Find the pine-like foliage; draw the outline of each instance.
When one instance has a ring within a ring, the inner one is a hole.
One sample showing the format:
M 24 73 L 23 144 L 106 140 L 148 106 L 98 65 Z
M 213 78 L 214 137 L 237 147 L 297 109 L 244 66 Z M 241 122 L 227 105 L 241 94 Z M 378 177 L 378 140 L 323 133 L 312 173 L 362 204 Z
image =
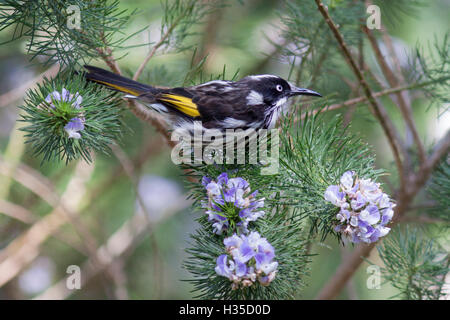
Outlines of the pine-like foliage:
M 83 64 L 91 58 L 110 54 L 101 50 L 107 46 L 111 48 L 119 48 L 128 37 L 122 37 L 118 39 L 114 37 L 136 12 L 127 13 L 118 8 L 119 1 L 102 0 L 88 1 L 76 0 L 68 2 L 60 0 L 50 1 L 29 1 L 1 0 L 0 5 L 0 31 L 10 26 L 14 26 L 15 30 L 11 41 L 24 37 L 27 41 L 27 49 L 32 59 L 39 56 L 40 59 L 45 58 L 45 65 L 57 62 L 63 65 L 70 66 L 77 64 Z M 79 18 L 80 30 L 69 23 L 73 19 Z M 76 13 L 69 8 L 77 8 L 81 16 L 75 17 Z
M 309 218 L 311 222 L 311 234 L 320 231 L 323 240 L 330 233 L 334 233 L 332 221 L 339 210 L 324 200 L 324 193 L 328 186 L 338 183 L 343 173 L 350 170 L 355 171 L 358 176 L 375 180 L 383 171 L 374 168 L 374 157 L 369 146 L 359 137 L 348 132 L 348 128 L 344 127 L 340 116 L 330 118 L 319 114 L 314 116 L 306 116 L 294 125 L 292 121 L 293 117 L 289 118 L 282 124 L 280 162 L 282 168 L 280 177 L 272 182 L 273 189 L 283 190 L 279 201 L 287 205 L 297 207 L 300 214 Z M 292 127 L 298 127 L 298 130 L 293 130 Z
M 20 108 L 24 111 L 20 120 L 27 123 L 22 129 L 26 134 L 27 141 L 31 146 L 35 156 L 43 155 L 43 161 L 60 160 L 69 161 L 80 158 L 88 161 L 92 159 L 91 152 L 108 152 L 110 144 L 115 144 L 121 135 L 120 102 L 116 93 L 93 84 L 87 84 L 82 77 L 68 74 L 51 80 L 45 79 L 44 83 L 28 91 L 24 103 Z M 82 118 L 84 125 L 84 129 L 80 131 L 81 139 L 69 138 L 65 128 L 73 118 Z M 70 101 L 55 101 L 52 92 L 62 93 L 63 88 L 74 96 Z M 72 106 L 76 94 L 82 98 L 81 106 L 78 110 Z M 46 102 L 49 96 L 54 100 L 50 103 Z
M 262 219 L 256 224 L 255 229 L 269 241 L 275 249 L 276 258 L 279 264 L 277 275 L 269 286 L 263 286 L 257 283 L 247 288 L 233 290 L 229 279 L 218 275 L 215 271 L 217 257 L 225 253 L 223 242 L 224 236 L 213 235 L 211 231 L 211 225 L 204 216 L 199 219 L 200 227 L 191 237 L 191 246 L 186 250 L 190 255 L 186 260 L 184 265 L 194 278 L 187 281 L 193 282 L 195 297 L 205 299 L 290 299 L 306 284 L 305 277 L 309 271 L 308 264 L 309 260 L 306 250 L 306 242 L 302 235 L 301 223 L 290 215 L 285 208 L 278 206 L 270 210 L 270 205 L 266 210 L 273 213 Z
M 417 45 L 414 52 L 409 58 L 408 69 L 404 71 L 405 77 L 410 83 L 417 83 L 421 82 L 430 84 L 422 88 L 427 99 L 429 106 L 435 106 L 442 113 L 449 110 L 448 102 L 450 98 L 449 92 L 450 80 L 450 31 L 447 32 L 442 39 L 434 39 L 429 41 L 426 47 Z M 425 51 L 433 52 L 431 54 Z
M 206 298 L 235 299 L 239 298 L 270 299 L 291 297 L 304 281 L 303 277 L 308 260 L 304 255 L 306 234 L 311 242 L 318 230 L 321 234 L 321 240 L 331 233 L 340 238 L 340 234 L 333 230 L 337 209 L 325 201 L 324 193 L 328 186 L 337 182 L 345 171 L 353 170 L 363 177 L 374 179 L 380 175 L 382 171 L 374 169 L 373 164 L 374 160 L 367 145 L 359 138 L 347 132 L 340 117 L 334 117 L 325 121 L 323 115 L 305 117 L 301 122 L 298 130 L 291 130 L 294 114 L 287 118 L 282 125 L 283 130 L 280 135 L 280 170 L 277 175 L 260 175 L 261 165 L 202 165 L 188 168 L 194 171 L 189 175 L 198 179 L 203 176 L 216 177 L 222 172 L 227 172 L 235 176 L 244 177 L 266 200 L 265 211 L 270 214 L 263 219 L 254 223 L 254 227 L 272 243 L 279 261 L 280 268 L 274 281 L 267 287 L 257 286 L 239 290 L 232 290 L 228 279 L 217 275 L 214 270 L 217 257 L 223 253 L 223 237 L 213 235 L 211 225 L 204 216 L 200 218 L 200 229 L 192 236 L 193 242 L 188 252 L 192 255 L 184 265 L 194 276 L 194 284 L 199 297 Z M 194 183 L 189 187 L 198 204 L 207 196 L 204 187 Z M 308 219 L 310 230 L 303 230 Z M 288 272 L 293 277 L 288 277 L 284 272 Z
M 450 258 L 448 252 L 431 239 L 426 238 L 421 230 L 413 228 L 404 228 L 404 230 L 397 230 L 377 248 L 384 265 L 382 269 L 382 274 L 394 287 L 400 291 L 399 296 L 404 299 L 423 300 L 434 300 L 439 299 L 442 293 L 442 288 L 445 281 L 445 275 L 450 271 L 449 266 Z
M 201 23 L 204 17 L 225 4 L 226 0 L 212 1 L 204 1 L 201 3 L 195 0 L 186 0 L 166 1 L 163 4 L 163 8 L 165 13 L 161 25 L 161 34 L 162 40 L 161 44 L 173 49 L 174 48 L 180 51 L 189 49 L 191 47 L 186 45 L 185 41 L 188 37 L 196 34 L 192 27 L 196 24 Z
M 450 162 L 446 159 L 435 171 L 433 176 L 427 189 L 429 198 L 431 198 L 435 203 L 427 212 L 432 216 L 441 219 L 445 222 L 450 223 Z

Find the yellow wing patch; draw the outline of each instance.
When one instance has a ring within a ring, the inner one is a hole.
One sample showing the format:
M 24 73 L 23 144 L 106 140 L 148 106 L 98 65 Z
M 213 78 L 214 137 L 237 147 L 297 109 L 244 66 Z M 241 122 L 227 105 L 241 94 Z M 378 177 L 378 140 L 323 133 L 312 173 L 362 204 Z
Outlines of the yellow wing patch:
M 161 97 L 157 99 L 169 103 L 173 105 L 180 111 L 189 116 L 194 117 L 200 116 L 200 114 L 197 108 L 197 105 L 189 98 L 183 96 L 171 94 L 163 94 L 162 97 Z

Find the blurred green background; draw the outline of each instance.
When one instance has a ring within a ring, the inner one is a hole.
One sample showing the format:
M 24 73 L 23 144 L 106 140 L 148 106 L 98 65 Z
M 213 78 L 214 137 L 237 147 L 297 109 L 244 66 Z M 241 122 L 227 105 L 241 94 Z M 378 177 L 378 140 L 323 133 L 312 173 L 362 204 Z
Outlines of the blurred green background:
M 74 290 L 68 297 L 74 299 L 111 299 L 118 298 L 141 299 L 179 299 L 192 298 L 190 283 L 183 281 L 191 276 L 181 268 L 190 234 L 196 227 L 195 218 L 202 213 L 192 211 L 185 199 L 188 191 L 184 185 L 183 172 L 170 161 L 170 150 L 161 136 L 152 128 L 126 111 L 124 121 L 128 126 L 124 132 L 121 147 L 134 164 L 142 199 L 155 222 L 120 258 L 116 264 L 119 279 L 114 283 L 105 272 L 100 272 L 79 290 Z M 226 77 L 232 77 L 238 69 L 240 77 L 254 72 L 275 74 L 287 78 L 290 66 L 286 59 L 276 57 L 261 65 L 267 55 L 275 49 L 271 42 L 280 43 L 281 22 L 278 12 L 283 9 L 283 1 L 259 0 L 233 1 L 204 23 L 194 26 L 198 34 L 186 40 L 208 57 L 205 67 L 205 74 L 219 75 L 226 64 Z M 124 172 L 120 163 L 115 156 L 96 155 L 94 171 L 87 184 L 88 191 L 85 209 L 80 214 L 81 220 L 99 244 L 103 243 L 139 210 L 134 184 Z M 10 281 L 0 288 L 0 299 L 34 298 L 68 275 L 65 271 L 69 265 L 83 266 L 87 257 L 56 237 L 50 237 L 40 249 L 39 256 Z M 25 87 L 22 92 L 15 92 L 18 98 L 4 105 L 0 102 L 0 154 L 11 161 L 20 161 L 27 166 L 33 168 L 49 179 L 62 194 L 75 168 L 76 163 L 41 163 L 41 159 L 32 157 L 17 127 L 18 108 L 25 93 Z M 429 54 L 428 42 L 443 36 L 450 26 L 450 0 L 435 0 L 417 11 L 414 17 L 405 16 L 394 24 L 389 24 L 389 32 L 394 38 L 395 48 L 406 66 L 407 55 L 419 43 Z M 0 97 L 6 100 L 6 96 L 46 70 L 28 61 L 24 39 L 0 46 Z M 333 238 L 326 242 L 313 244 L 312 252 L 317 254 L 313 258 L 307 287 L 298 293 L 298 299 L 313 299 L 348 252 L 340 247 Z M 124 30 L 123 34 L 130 34 L 148 25 L 145 31 L 128 40 L 127 45 L 155 42 L 159 40 L 162 11 L 160 0 L 121 1 L 120 8 L 132 10 L 138 8 L 139 12 Z M 157 85 L 172 86 L 181 85 L 192 59 L 192 50 L 174 54 L 169 51 L 155 56 L 148 65 L 141 79 Z M 389 169 L 393 167 L 391 154 L 383 137 L 381 128 L 372 120 L 366 108 L 359 108 L 352 117 L 352 129 L 373 146 L 377 155 L 377 166 Z M 17 182 L 0 175 L 0 197 L 27 209 L 35 217 L 44 217 L 52 208 Z M 450 116 L 448 112 L 437 117 L 438 111 L 433 109 L 426 113 L 427 101 L 417 101 L 414 108 L 420 134 L 428 145 L 441 137 L 450 126 Z M 389 284 L 383 284 L 379 290 L 369 290 L 366 285 L 368 264 L 364 263 L 339 299 L 385 299 L 397 293 Z M 30 224 L 0 213 L 0 248 L 5 247 L 20 234 L 29 228 Z M 152 46 L 150 45 L 114 53 L 116 57 L 129 53 L 118 61 L 125 74 L 132 75 Z M 59 230 L 75 244 L 81 240 L 72 227 L 66 225 Z M 391 116 L 399 128 L 404 128 L 399 113 L 393 105 L 386 103 Z M 0 43 L 11 38 L 13 29 L 0 31 Z M 321 81 L 321 87 L 311 89 L 328 94 L 327 81 Z M 375 65 L 373 56 L 368 52 L 366 61 L 371 65 Z M 375 250 L 369 261 L 379 262 Z M 182 209 L 166 210 L 179 202 Z M 106 67 L 100 61 L 96 65 Z

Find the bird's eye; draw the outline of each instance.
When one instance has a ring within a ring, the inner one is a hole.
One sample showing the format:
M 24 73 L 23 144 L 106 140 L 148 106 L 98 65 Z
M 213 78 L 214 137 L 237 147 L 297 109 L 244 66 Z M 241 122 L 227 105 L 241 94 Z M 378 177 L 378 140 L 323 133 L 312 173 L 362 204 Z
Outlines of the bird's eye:
M 283 89 L 282 85 L 277 85 L 276 88 L 277 91 L 282 92 L 283 90 Z

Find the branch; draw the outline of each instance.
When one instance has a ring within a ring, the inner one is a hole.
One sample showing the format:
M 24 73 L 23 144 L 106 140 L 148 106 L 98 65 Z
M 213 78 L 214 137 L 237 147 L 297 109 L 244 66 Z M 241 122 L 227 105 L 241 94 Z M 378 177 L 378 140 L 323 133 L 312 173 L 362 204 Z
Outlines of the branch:
M 50 192 L 46 183 L 39 180 L 22 170 L 17 170 L 15 176 L 16 180 L 26 186 L 52 205 L 56 205 L 51 213 L 48 214 L 31 226 L 28 230 L 8 244 L 0 253 L 0 287 L 19 274 L 21 270 L 38 256 L 40 251 L 40 246 L 45 242 L 47 238 L 69 220 L 65 210 L 75 211 L 83 199 L 86 191 L 84 184 L 90 177 L 92 173 L 92 167 L 83 162 L 79 162 L 74 175 L 71 179 L 64 194 L 62 195 L 60 201 L 58 196 Z
M 156 114 L 147 108 L 133 100 L 128 100 L 127 104 L 130 110 L 135 116 L 144 121 L 149 123 L 155 127 L 157 131 L 163 135 L 166 139 L 167 142 L 172 148 L 174 144 L 170 139 L 170 137 L 166 127 L 161 119 L 157 118 Z M 101 57 L 112 71 L 120 75 L 122 75 L 120 68 L 117 62 L 114 58 L 112 54 L 112 50 L 105 44 L 105 48 L 97 48 L 97 51 Z M 149 57 L 148 61 L 152 57 Z
M 55 64 L 50 68 L 36 77 L 19 87 L 15 88 L 8 92 L 0 95 L 0 108 L 8 106 L 9 104 L 22 98 L 25 92 L 36 84 L 41 82 L 45 78 L 50 78 L 54 76 L 58 73 L 59 69 L 59 65 Z
M 377 98 L 380 97 L 407 90 L 411 90 L 416 89 L 430 85 L 436 82 L 436 79 L 431 81 L 428 81 L 410 85 L 405 85 L 392 88 L 373 93 L 373 97 Z M 308 112 L 308 116 L 314 115 L 318 113 L 340 109 L 346 107 L 352 106 L 357 104 L 362 103 L 367 101 L 367 96 L 362 96 L 350 99 L 342 103 L 333 104 L 321 109 Z M 302 120 L 306 115 L 306 113 L 301 116 Z M 294 122 L 295 123 L 299 121 L 298 117 Z M 446 77 L 442 79 L 448 79 Z
M 202 31 L 203 34 L 198 46 L 198 51 L 194 58 L 192 65 L 196 65 L 200 63 L 203 58 L 207 56 L 212 52 L 216 51 L 216 46 L 215 42 L 219 28 L 223 19 L 224 13 L 224 7 L 221 6 L 212 12 L 208 15 L 207 20 L 204 27 Z M 206 6 L 210 0 L 201 0 L 203 3 L 200 5 Z
M 119 66 L 117 62 L 112 55 L 112 50 L 108 47 L 104 47 L 106 48 L 98 48 L 96 49 L 100 56 L 105 62 L 112 71 L 120 75 L 122 75 L 122 73 Z
M 9 217 L 15 219 L 19 221 L 27 224 L 31 224 L 36 223 L 39 219 L 34 213 L 23 207 L 17 204 L 10 202 L 6 200 L 0 199 L 0 213 L 4 214 Z M 56 239 L 66 244 L 79 252 L 84 255 L 88 256 L 89 254 L 83 246 L 78 243 L 75 239 L 65 232 L 56 231 L 53 235 Z
M 0 213 L 4 214 L 12 218 L 27 224 L 30 224 L 36 221 L 34 214 L 30 211 L 23 207 L 0 198 Z
M 359 81 L 366 96 L 373 110 L 376 117 L 379 121 L 387 137 L 389 143 L 393 152 L 395 161 L 401 178 L 402 184 L 404 184 L 404 179 L 403 177 L 404 173 L 402 161 L 400 160 L 399 148 L 393 132 L 393 126 L 390 120 L 382 114 L 381 109 L 372 93 L 372 92 L 363 75 L 357 66 L 342 36 L 329 15 L 327 10 L 320 0 L 315 0 L 318 8 L 328 25 L 335 37 L 348 64 Z
M 184 16 L 180 15 L 172 24 L 166 31 L 158 42 L 159 43 L 156 43 L 152 49 L 147 55 L 144 60 L 138 68 L 134 75 L 132 79 L 136 81 L 139 77 L 143 71 L 146 65 L 155 54 L 158 49 L 162 46 L 167 39 Z
M 410 105 L 406 103 L 406 99 L 401 92 L 397 92 L 396 95 L 398 102 L 398 106 L 403 116 L 408 127 L 411 132 L 416 145 L 418 149 L 418 153 L 421 164 L 424 162 L 426 157 L 423 145 L 418 133 L 417 128 L 413 119 L 412 114 L 412 110 Z M 367 36 L 374 52 L 379 65 L 384 75 L 390 86 L 394 87 L 399 85 L 400 82 L 395 75 L 394 72 L 390 69 L 383 56 L 376 40 L 372 32 L 365 27 L 361 27 Z
M 86 211 L 90 211 L 92 207 L 97 204 L 95 200 L 100 196 L 105 194 L 107 188 L 115 184 L 118 179 L 124 174 L 125 174 L 123 166 L 120 164 L 110 170 L 110 172 L 105 179 L 104 179 L 96 186 L 90 191 L 89 196 L 87 200 L 88 203 L 84 209 Z M 158 137 L 156 140 L 149 139 L 148 143 L 140 150 L 139 154 L 132 159 L 132 165 L 138 172 L 147 161 L 147 160 L 159 152 L 164 145 Z
M 166 141 L 169 146 L 172 147 L 174 146 L 174 142 L 170 140 L 170 135 L 164 123 L 164 120 L 158 115 L 150 110 L 146 107 L 139 103 L 134 100 L 128 100 L 128 103 L 130 110 L 135 116 L 144 121 L 151 124 L 160 134 L 162 134 Z
M 412 179 L 412 184 L 409 185 L 409 188 L 406 188 L 407 193 L 415 194 L 415 190 L 419 188 L 427 181 L 433 170 L 440 162 L 442 158 L 448 154 L 450 150 L 450 130 L 448 130 L 445 136 L 439 141 L 435 147 L 433 152 L 426 162 L 422 164 L 419 170 L 414 179 Z
M 404 222 L 409 223 L 407 222 L 422 224 L 420 225 L 427 224 L 432 224 L 443 223 L 447 223 L 447 221 L 438 218 L 430 217 L 426 215 L 421 215 L 417 216 L 411 217 L 404 216 L 399 222 L 403 223 Z
M 83 287 L 99 273 L 110 268 L 113 263 L 123 255 L 131 250 L 145 235 L 149 234 L 154 226 L 154 221 L 152 225 L 149 220 L 142 216 L 142 214 L 136 213 L 132 218 L 128 220 L 113 234 L 109 238 L 104 245 L 97 250 L 96 257 L 98 260 L 102 261 L 102 265 L 93 265 L 90 259 L 86 260 L 82 268 L 81 284 Z M 67 298 L 75 292 L 67 288 L 66 283 L 66 278 L 64 278 L 33 299 L 37 300 L 62 299 Z M 182 202 L 172 204 L 163 217 L 164 220 L 188 205 L 189 201 L 180 201 Z M 163 220 L 159 220 L 158 223 Z
M 113 145 L 111 148 L 114 154 L 119 161 L 122 166 L 125 173 L 128 177 L 131 183 L 136 194 L 137 199 L 139 204 L 144 212 L 145 216 L 147 218 L 151 215 L 148 211 L 144 201 L 139 190 L 138 182 L 138 178 L 136 175 L 135 169 L 132 162 L 127 155 L 120 147 Z
M 71 181 L 66 190 L 63 196 L 59 197 L 50 181 L 40 174 L 24 165 L 20 165 L 16 170 L 14 177 L 17 181 L 39 196 L 54 208 L 52 212 L 37 222 L 26 232 L 16 239 L 0 252 L 0 271 L 17 261 L 23 261 L 24 264 L 19 263 L 16 271 L 2 279 L 0 275 L 0 286 L 6 281 L 10 280 L 9 276 L 14 277 L 20 272 L 20 270 L 33 260 L 39 255 L 39 246 L 49 237 L 55 234 L 62 225 L 69 223 L 72 225 L 79 236 L 85 249 L 83 253 L 87 252 L 89 256 L 94 257 L 97 249 L 96 239 L 90 232 L 88 228 L 83 224 L 79 218 L 79 203 L 84 198 L 77 200 L 78 196 L 73 195 L 74 192 L 84 193 L 86 189 L 84 185 L 87 180 L 93 171 L 93 167 L 83 162 L 79 162 Z M 9 165 L 0 158 L 0 173 L 6 174 L 10 172 Z M 118 274 L 108 270 L 108 274 L 118 287 Z M 93 258 L 93 263 L 101 263 Z M 27 259 L 24 259 L 22 255 L 27 255 Z

